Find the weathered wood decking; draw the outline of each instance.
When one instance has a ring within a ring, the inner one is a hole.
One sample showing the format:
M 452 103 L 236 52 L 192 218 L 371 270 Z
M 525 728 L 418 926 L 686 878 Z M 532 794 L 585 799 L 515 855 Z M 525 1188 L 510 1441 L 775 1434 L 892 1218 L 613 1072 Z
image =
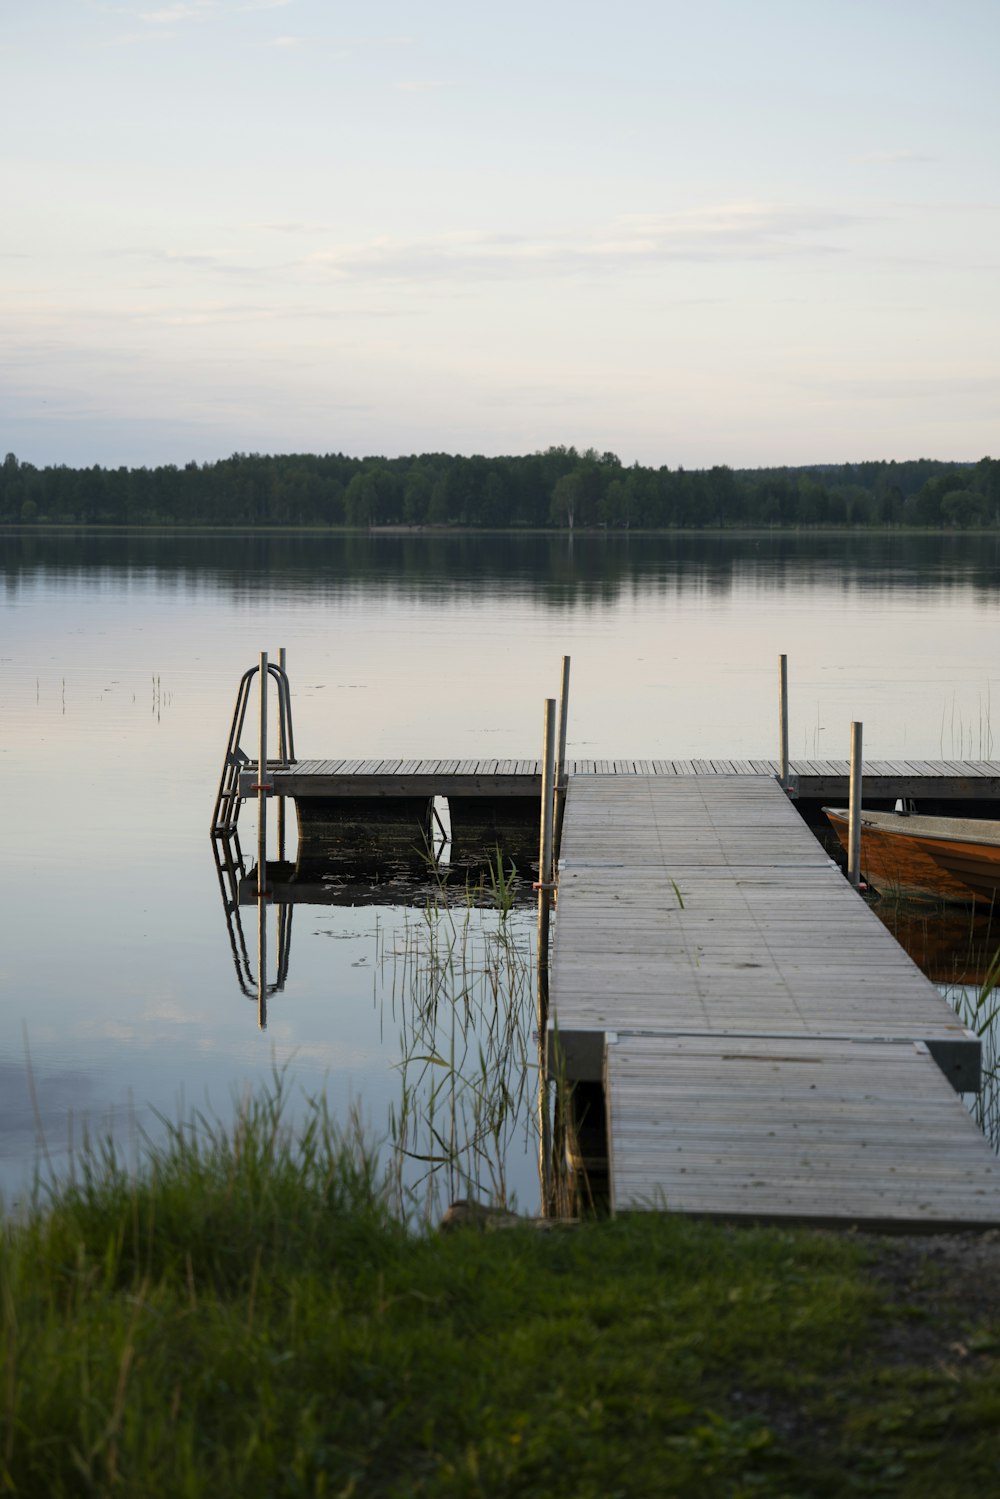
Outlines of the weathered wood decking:
M 617 1210 L 659 1206 L 713 1216 L 927 1229 L 1000 1223 L 1000 1164 L 952 1088 L 978 1085 L 979 1044 L 845 881 L 772 778 L 715 772 L 709 775 L 576 775 L 568 784 L 551 975 L 550 1049 L 571 1079 L 604 1079 L 607 1101 L 612 1205 Z
M 464 760 L 373 758 L 355 759 L 300 760 L 289 769 L 272 772 L 275 794 L 309 798 L 357 797 L 460 796 L 521 797 L 540 794 L 540 764 L 538 760 L 469 758 Z M 865 794 L 869 799 L 1000 800 L 1000 761 L 868 760 L 863 767 Z M 598 776 L 681 778 L 776 776 L 781 768 L 776 760 L 718 759 L 574 759 L 566 762 L 569 777 Z M 789 764 L 793 792 L 807 798 L 843 801 L 847 796 L 849 765 L 847 760 L 794 759 Z M 248 785 L 257 778 L 254 761 L 244 771 Z

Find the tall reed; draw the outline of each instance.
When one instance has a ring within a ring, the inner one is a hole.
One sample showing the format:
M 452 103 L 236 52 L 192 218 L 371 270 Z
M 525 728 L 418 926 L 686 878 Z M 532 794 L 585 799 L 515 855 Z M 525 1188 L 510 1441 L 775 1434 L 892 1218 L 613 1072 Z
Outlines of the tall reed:
M 400 1028 L 400 1097 L 390 1110 L 391 1177 L 399 1215 L 434 1219 L 450 1201 L 473 1196 L 507 1208 L 517 1196 L 510 1183 L 511 1158 L 538 1155 L 537 1099 L 540 1077 L 535 1018 L 533 922 L 516 908 L 517 882 L 499 857 L 482 884 L 468 887 L 457 900 L 442 888 L 379 956 Z

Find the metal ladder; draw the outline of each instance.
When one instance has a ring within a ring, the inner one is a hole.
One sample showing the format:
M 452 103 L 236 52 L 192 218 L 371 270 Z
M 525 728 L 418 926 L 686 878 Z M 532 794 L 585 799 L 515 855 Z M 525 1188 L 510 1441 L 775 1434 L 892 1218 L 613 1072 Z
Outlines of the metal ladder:
M 222 771 L 212 817 L 212 837 L 227 838 L 235 832 L 243 797 L 241 790 L 241 771 L 253 769 L 256 763 L 241 749 L 241 739 L 250 697 L 251 684 L 260 671 L 259 664 L 245 672 L 239 685 Z M 267 674 L 274 678 L 277 686 L 279 729 L 278 758 L 269 758 L 263 771 L 288 769 L 295 761 L 289 680 L 283 662 L 285 653 L 281 651 L 281 666 L 268 661 Z

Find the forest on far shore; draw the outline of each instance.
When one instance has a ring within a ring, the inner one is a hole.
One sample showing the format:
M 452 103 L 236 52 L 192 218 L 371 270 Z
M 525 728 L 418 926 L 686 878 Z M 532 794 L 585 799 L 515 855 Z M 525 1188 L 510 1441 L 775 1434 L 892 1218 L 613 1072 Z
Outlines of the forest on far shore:
M 440 526 L 471 528 L 627 529 L 805 527 L 902 527 L 970 529 L 1000 526 L 1000 461 L 987 458 L 969 464 L 924 459 L 740 470 L 724 466 L 692 470 L 623 465 L 615 454 L 554 447 L 525 456 L 488 457 L 433 454 L 394 458 L 304 454 L 268 455 L 239 453 L 215 462 L 133 468 L 34 466 L 8 454 L 0 468 L 0 525 L 185 526 Z

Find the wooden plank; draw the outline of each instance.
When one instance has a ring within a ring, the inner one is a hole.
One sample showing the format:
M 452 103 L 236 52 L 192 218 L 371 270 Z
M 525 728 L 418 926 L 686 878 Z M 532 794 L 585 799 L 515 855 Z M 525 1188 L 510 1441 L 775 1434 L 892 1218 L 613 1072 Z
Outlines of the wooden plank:
M 652 1038 L 640 1042 L 621 1037 L 607 1048 L 611 1182 L 615 1211 L 647 1210 L 655 1207 L 734 1220 L 791 1221 L 924 1231 L 1000 1225 L 1000 1164 L 924 1048 L 889 1043 L 812 1040 L 802 1043 L 745 1038 L 737 1045 L 712 1038 Z
M 780 768 L 776 761 L 751 759 L 750 764 L 754 772 L 758 775 L 772 777 L 777 774 Z M 794 767 L 790 761 L 789 769 L 792 771 Z
M 977 767 L 976 762 L 967 762 L 950 761 L 944 762 L 949 773 L 962 778 L 971 778 L 978 779 L 986 773 Z

